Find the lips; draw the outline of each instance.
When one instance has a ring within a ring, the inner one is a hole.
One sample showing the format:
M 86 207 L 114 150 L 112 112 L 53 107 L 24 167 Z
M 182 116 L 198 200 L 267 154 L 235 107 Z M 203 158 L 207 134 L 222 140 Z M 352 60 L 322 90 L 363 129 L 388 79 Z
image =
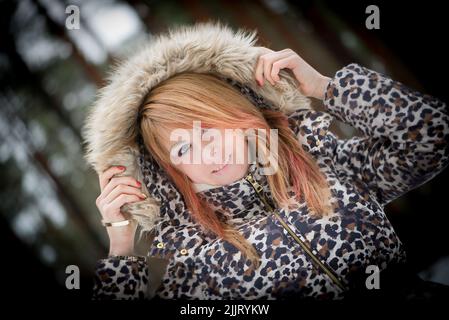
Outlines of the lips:
M 215 173 L 213 174 L 217 173 L 221 171 L 225 168 L 226 168 L 231 158 L 231 155 L 229 155 L 227 160 L 226 160 L 224 164 L 223 164 L 218 168 L 212 171 L 212 173 Z

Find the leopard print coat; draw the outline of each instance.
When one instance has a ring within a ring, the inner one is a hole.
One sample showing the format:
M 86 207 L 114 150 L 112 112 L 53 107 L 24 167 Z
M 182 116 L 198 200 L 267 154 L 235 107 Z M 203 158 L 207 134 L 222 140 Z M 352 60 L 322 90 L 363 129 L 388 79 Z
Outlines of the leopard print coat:
M 441 172 L 449 164 L 449 116 L 445 104 L 433 97 L 416 92 L 382 74 L 356 64 L 350 64 L 337 72 L 328 85 L 324 101 L 325 112 L 299 108 L 289 116 L 291 127 L 303 148 L 312 155 L 327 178 L 331 188 L 333 214 L 323 218 L 311 218 L 306 203 L 298 201 L 296 208 L 288 211 L 276 209 L 277 216 L 266 208 L 262 198 L 273 204 L 266 178 L 255 164 L 250 165 L 247 177 L 227 185 L 201 191 L 200 195 L 249 240 L 261 256 L 261 266 L 255 270 L 236 248 L 227 242 L 202 233 L 201 228 L 192 221 L 181 197 L 167 181 L 152 179 L 152 168 L 144 156 L 138 161 L 145 175 L 148 191 L 162 201 L 160 216 L 165 219 L 157 225 L 153 242 L 148 256 L 169 260 L 161 283 L 152 295 L 148 290 L 149 282 L 148 265 L 145 257 L 110 257 L 99 261 L 96 267 L 94 299 L 138 299 L 151 298 L 174 299 L 282 299 L 287 298 L 342 299 L 347 291 L 365 280 L 367 266 L 373 265 L 384 271 L 389 265 L 405 261 L 406 257 L 403 246 L 384 212 L 385 205 L 407 192 L 424 184 Z M 363 135 L 342 140 L 328 130 L 333 117 L 358 129 Z M 330 272 L 325 272 L 307 253 L 295 238 L 307 245 L 313 255 Z M 248 177 L 252 177 L 261 188 L 258 193 Z

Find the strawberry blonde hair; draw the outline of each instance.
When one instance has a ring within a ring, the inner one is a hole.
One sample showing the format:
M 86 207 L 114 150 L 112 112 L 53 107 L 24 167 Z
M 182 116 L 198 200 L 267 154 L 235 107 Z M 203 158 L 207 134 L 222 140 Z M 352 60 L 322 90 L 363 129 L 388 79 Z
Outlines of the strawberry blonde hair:
M 176 75 L 158 84 L 147 96 L 142 107 L 140 127 L 145 145 L 154 158 L 164 169 L 182 195 L 194 220 L 206 230 L 234 245 L 256 268 L 260 265 L 257 251 L 240 233 L 225 222 L 221 221 L 215 212 L 196 194 L 193 184 L 188 177 L 174 166 L 170 160 L 170 152 L 161 142 L 163 138 L 160 129 L 191 128 L 194 121 L 201 121 L 202 126 L 216 128 L 243 129 L 262 128 L 267 132 L 271 129 L 278 129 L 277 171 L 273 174 L 266 177 L 274 200 L 278 207 L 285 208 L 294 200 L 304 199 L 313 215 L 319 217 L 327 215 L 329 208 L 330 191 L 326 180 L 313 158 L 303 150 L 289 125 L 287 116 L 281 111 L 262 109 L 257 107 L 231 85 L 212 74 L 185 72 Z M 289 185 L 294 190 L 295 197 L 288 196 Z M 261 144 L 265 154 L 269 150 L 263 148 L 265 143 Z

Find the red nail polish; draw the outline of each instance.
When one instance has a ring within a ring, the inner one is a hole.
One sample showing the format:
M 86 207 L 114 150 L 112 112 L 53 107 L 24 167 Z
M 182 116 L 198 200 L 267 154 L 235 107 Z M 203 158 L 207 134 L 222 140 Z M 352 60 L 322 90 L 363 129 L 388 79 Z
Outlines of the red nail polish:
M 124 170 L 127 169 L 123 166 L 118 166 L 116 167 L 120 170 Z
M 138 180 L 136 183 L 140 188 L 141 184 Z

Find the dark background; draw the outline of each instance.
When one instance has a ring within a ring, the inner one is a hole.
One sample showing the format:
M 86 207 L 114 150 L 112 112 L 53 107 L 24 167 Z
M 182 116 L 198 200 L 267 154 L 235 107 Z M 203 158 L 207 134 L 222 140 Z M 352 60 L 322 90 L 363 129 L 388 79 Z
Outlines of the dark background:
M 0 2 L 0 82 L 0 165 L 2 181 L 0 188 L 0 232 L 2 243 L 2 285 L 11 297 L 24 298 L 90 300 L 94 262 L 107 253 L 107 239 L 94 203 L 100 189 L 96 175 L 84 162 L 80 130 L 85 114 L 94 98 L 97 88 L 101 87 L 110 63 L 124 55 L 145 35 L 163 32 L 170 25 L 218 19 L 236 27 L 258 28 L 260 43 L 277 51 L 289 47 L 324 74 L 331 76 L 347 63 L 356 62 L 386 74 L 420 91 L 434 95 L 447 102 L 447 12 L 442 1 L 413 2 L 409 1 L 199 1 L 68 1 L 38 0 L 4 1 Z M 387 207 L 387 213 L 408 252 L 410 266 L 424 279 L 449 284 L 448 214 L 447 202 L 449 183 L 449 171 L 445 170 L 430 182 L 396 200 Z M 113 36 L 135 21 L 139 28 L 117 45 L 111 46 L 103 33 L 97 31 L 94 22 L 107 14 L 111 26 L 106 28 Z M 81 30 L 69 30 L 64 27 L 65 7 L 70 4 L 79 5 L 81 14 Z M 81 290 L 67 290 L 64 285 L 66 265 L 78 265 L 81 272 Z M 365 8 L 372 3 L 380 8 L 380 30 L 366 30 L 365 25 Z M 340 135 L 350 136 L 356 132 L 336 122 L 331 128 Z M 133 13 L 131 21 L 114 16 L 111 12 Z M 102 52 L 96 59 L 93 52 Z

